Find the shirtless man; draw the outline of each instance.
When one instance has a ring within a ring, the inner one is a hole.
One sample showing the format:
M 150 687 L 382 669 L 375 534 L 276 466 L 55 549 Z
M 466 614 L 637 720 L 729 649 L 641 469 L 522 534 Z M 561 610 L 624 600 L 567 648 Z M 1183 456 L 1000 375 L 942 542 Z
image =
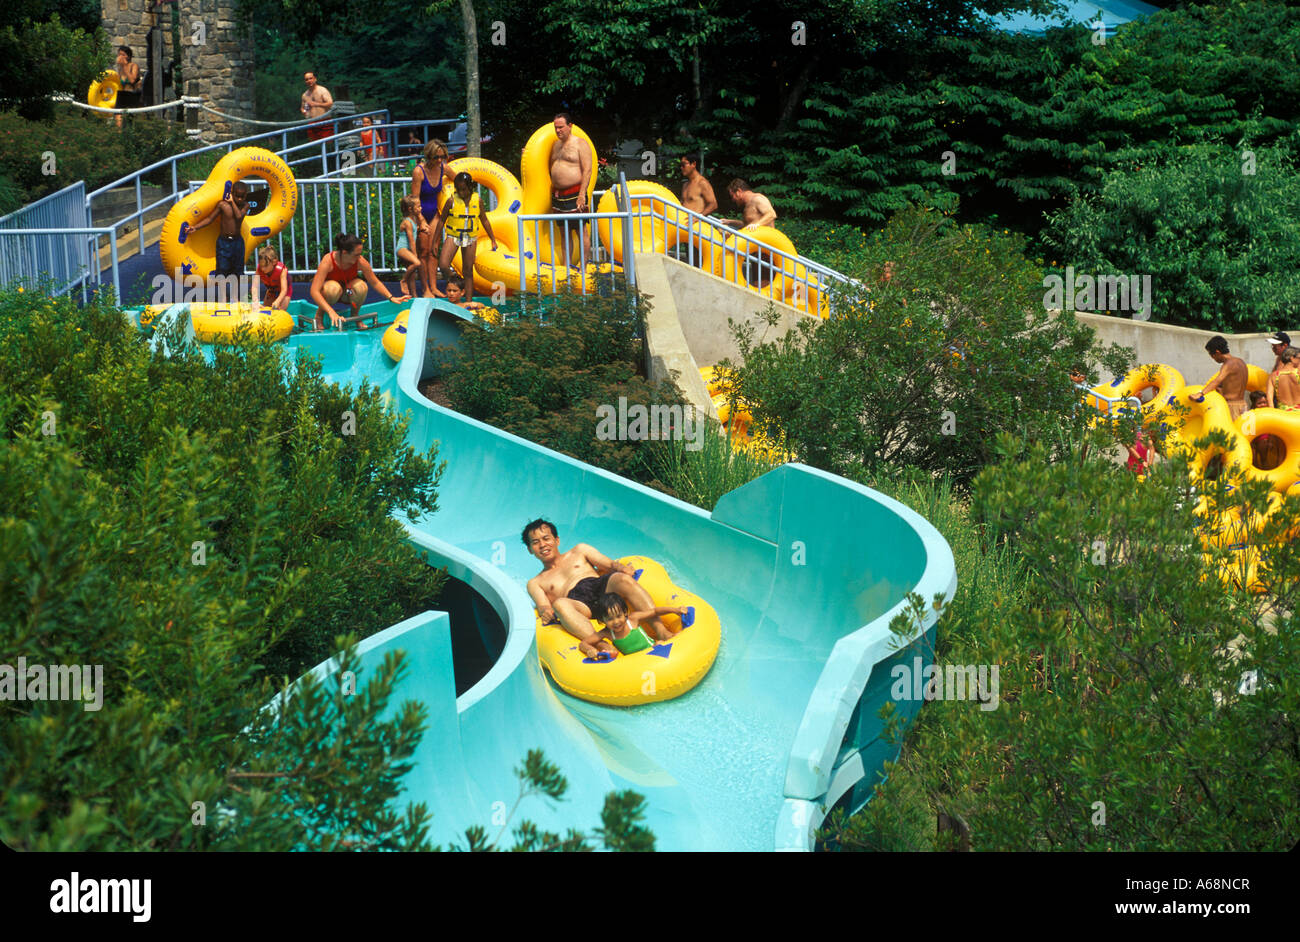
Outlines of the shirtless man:
M 554 124 L 557 141 L 552 147 L 549 159 L 549 168 L 552 192 L 552 213 L 581 213 L 587 211 L 587 192 L 593 170 L 594 156 L 585 141 L 573 135 L 571 118 L 566 112 L 555 115 Z M 576 254 L 573 249 L 581 250 L 585 237 L 583 227 L 579 221 L 577 245 L 571 247 L 571 258 Z
M 1274 367 L 1270 373 L 1266 393 L 1268 407 L 1275 407 L 1275 389 L 1279 373 L 1283 365 L 1282 356 L 1290 346 L 1290 338 L 1288 334 L 1279 330 L 1266 339 L 1275 357 Z
M 762 226 L 771 226 L 777 217 L 777 215 L 769 200 L 764 196 L 752 190 L 748 183 L 742 179 L 736 178 L 729 183 L 727 189 L 734 202 L 743 207 L 743 220 L 731 219 L 720 219 L 723 224 L 735 227 L 742 226 L 746 230 L 752 230 Z
M 1227 340 L 1221 336 L 1214 336 L 1206 343 L 1205 348 L 1210 355 L 1221 366 L 1212 379 L 1205 384 L 1200 395 L 1194 398 L 1198 402 L 1203 402 L 1206 394 L 1217 389 L 1228 403 L 1232 420 L 1236 421 L 1246 409 L 1245 395 L 1248 377 L 1248 368 L 1244 360 L 1230 355 Z
M 303 76 L 307 87 L 302 96 L 300 110 L 306 118 L 315 118 L 327 112 L 334 104 L 332 96 L 327 88 L 318 84 L 314 73 L 308 72 Z M 319 140 L 332 136 L 331 126 L 323 124 L 307 127 L 308 140 Z
M 242 181 L 237 181 L 231 186 L 230 191 L 203 219 L 189 227 L 187 235 L 207 226 L 216 218 L 220 217 L 220 234 L 216 242 L 214 275 L 244 275 L 245 247 L 241 227 L 243 221 L 249 210 L 247 185 Z
M 688 208 L 706 216 L 717 210 L 718 205 L 712 185 L 699 171 L 699 154 L 687 154 L 680 158 L 681 175 L 685 181 L 682 188 L 682 204 Z
M 636 582 L 633 568 L 606 557 L 590 545 L 579 543 L 567 551 L 560 551 L 556 529 L 549 521 L 538 519 L 524 526 L 522 538 L 530 553 L 542 562 L 543 570 L 528 582 L 527 591 L 535 603 L 543 623 L 548 624 L 558 620 L 564 629 L 581 641 L 592 635 L 592 605 L 606 592 L 616 593 L 628 603 L 630 610 L 653 611 L 655 607 L 649 593 Z M 670 640 L 673 634 L 657 615 L 644 622 L 659 640 Z M 609 571 L 607 575 L 599 577 L 596 567 Z

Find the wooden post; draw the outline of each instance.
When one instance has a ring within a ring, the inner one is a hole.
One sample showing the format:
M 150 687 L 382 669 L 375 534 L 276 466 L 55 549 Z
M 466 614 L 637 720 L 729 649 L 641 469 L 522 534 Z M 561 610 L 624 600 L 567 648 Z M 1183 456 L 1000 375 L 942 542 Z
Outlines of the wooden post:
M 163 52 L 162 31 L 158 7 L 153 7 L 153 25 L 150 30 L 149 36 L 152 64 L 150 79 L 152 90 L 152 100 L 155 105 L 160 104 L 164 101 L 163 82 Z
M 187 136 L 194 137 L 200 129 L 200 109 L 186 105 L 184 109 L 184 117 Z M 185 94 L 188 98 L 198 95 L 197 84 L 193 79 L 185 81 Z M 194 135 L 188 134 L 195 131 Z

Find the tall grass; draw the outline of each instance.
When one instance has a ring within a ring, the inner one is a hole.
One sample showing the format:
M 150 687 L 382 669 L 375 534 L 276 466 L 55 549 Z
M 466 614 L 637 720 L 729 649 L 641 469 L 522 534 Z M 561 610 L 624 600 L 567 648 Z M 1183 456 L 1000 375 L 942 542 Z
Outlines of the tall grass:
M 709 511 L 713 510 L 721 496 L 776 468 L 780 463 L 746 450 L 734 450 L 729 435 L 715 422 L 709 419 L 704 430 L 701 448 L 691 451 L 687 446 L 695 443 L 688 440 L 669 440 L 658 443 L 658 447 L 645 450 L 645 464 L 652 477 L 668 488 L 680 499 Z

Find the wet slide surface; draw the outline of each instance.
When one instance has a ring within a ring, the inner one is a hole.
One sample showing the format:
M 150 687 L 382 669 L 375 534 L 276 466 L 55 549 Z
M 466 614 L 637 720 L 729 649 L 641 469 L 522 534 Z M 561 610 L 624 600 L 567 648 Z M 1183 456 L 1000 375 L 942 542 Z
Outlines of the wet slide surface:
M 431 807 L 433 840 L 446 844 L 477 823 L 493 835 L 520 793 L 514 773 L 529 749 L 542 748 L 571 785 L 564 802 L 528 798 L 510 823 L 527 818 L 550 830 L 593 829 L 607 792 L 631 787 L 648 799 L 647 823 L 662 850 L 805 850 L 813 825 L 798 808 L 822 807 L 835 769 L 860 752 L 870 778 L 879 748 L 843 741 L 880 702 L 853 709 L 865 689 L 879 691 L 884 661 L 899 647 L 886 626 L 909 590 L 929 599 L 956 589 L 951 553 L 938 533 L 910 510 L 865 488 L 802 465 L 786 465 L 724 497 L 712 514 L 438 407 L 418 393 L 428 338 L 455 332 L 454 315 L 431 301 L 412 306 L 406 354 L 399 368 L 382 353 L 379 331 L 295 335 L 287 344 L 321 357 L 326 378 L 347 385 L 369 380 L 409 419 L 408 441 L 419 450 L 436 443 L 447 466 L 439 488 L 439 512 L 406 527 L 429 561 L 473 586 L 500 615 L 507 637 L 485 640 L 497 661 L 486 676 L 457 699 L 447 617 L 438 613 L 418 616 L 366 639 L 363 665 L 373 665 L 390 648 L 407 652 L 408 670 L 393 700 L 418 699 L 428 708 L 429 723 L 407 780 L 408 798 Z M 586 541 L 612 557 L 640 554 L 662 561 L 674 582 L 711 602 L 722 620 L 722 643 L 712 670 L 694 690 L 672 701 L 635 707 L 605 707 L 560 692 L 541 669 L 533 642 L 534 611 L 524 585 L 541 567 L 520 542 L 520 528 L 536 516 L 556 522 L 562 547 Z

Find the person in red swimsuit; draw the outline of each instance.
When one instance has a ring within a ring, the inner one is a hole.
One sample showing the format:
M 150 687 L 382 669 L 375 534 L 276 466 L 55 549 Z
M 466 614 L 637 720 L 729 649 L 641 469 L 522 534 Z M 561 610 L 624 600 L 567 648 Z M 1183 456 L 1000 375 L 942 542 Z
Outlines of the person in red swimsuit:
M 368 262 L 363 256 L 363 243 L 357 236 L 344 233 L 334 239 L 335 249 L 322 259 L 313 278 L 310 290 L 310 298 L 317 306 L 314 329 L 323 330 L 323 316 L 328 315 L 334 327 L 343 327 L 343 317 L 335 311 L 334 305 L 344 300 L 350 305 L 353 318 L 357 317 L 367 295 L 367 283 L 393 303 L 399 303 L 409 299 L 409 295 L 393 296 L 379 280 Z M 360 321 L 357 329 L 362 330 L 369 328 Z M 378 314 L 370 318 L 376 327 Z
M 307 87 L 301 98 L 300 112 L 307 118 L 314 118 L 325 114 L 333 107 L 334 101 L 328 89 L 318 83 L 314 72 L 308 72 L 303 75 Z M 334 132 L 331 124 L 318 124 L 310 126 L 306 129 L 309 140 L 315 141 L 330 137 Z
M 261 283 L 266 288 L 263 306 L 275 309 L 287 310 L 288 303 L 292 296 L 292 282 L 289 277 L 286 266 L 279 260 L 277 251 L 269 245 L 264 245 L 258 251 L 258 265 L 257 270 Z
M 361 119 L 362 129 L 359 136 L 362 145 L 363 161 L 374 163 L 387 156 L 386 145 L 382 142 L 382 138 L 378 137 L 372 125 L 372 119 L 367 115 Z

